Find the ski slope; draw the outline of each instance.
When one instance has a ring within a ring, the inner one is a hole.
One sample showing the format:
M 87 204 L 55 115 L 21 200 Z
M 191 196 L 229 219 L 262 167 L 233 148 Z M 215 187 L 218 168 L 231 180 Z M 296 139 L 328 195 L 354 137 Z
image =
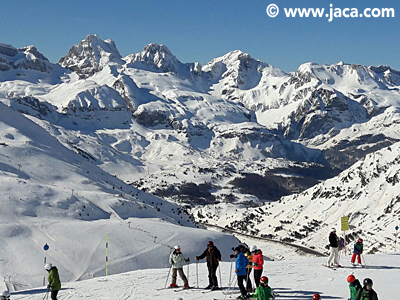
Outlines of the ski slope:
M 275 299 L 298 300 L 312 299 L 313 293 L 320 293 L 323 299 L 348 299 L 349 291 L 346 279 L 348 275 L 353 274 L 361 281 L 368 276 L 374 281 L 374 288 L 378 295 L 379 299 L 390 300 L 397 300 L 400 289 L 398 285 L 398 275 L 400 267 L 399 253 L 393 254 L 366 255 L 367 268 L 340 268 L 335 271 L 322 266 L 327 258 L 299 258 L 283 261 L 269 261 L 265 263 L 264 274 L 269 277 L 270 285 L 275 292 L 280 295 Z M 173 292 L 178 289 L 156 290 L 164 287 L 168 269 L 139 270 L 123 274 L 95 278 L 83 281 L 63 284 L 63 288 L 59 293 L 59 300 L 91 299 L 96 300 L 110 299 L 119 300 L 148 299 L 156 299 L 171 300 L 180 298 L 184 300 L 209 299 L 229 299 L 220 291 L 206 292 L 194 289 L 185 291 Z M 41 289 L 23 291 L 12 293 L 12 299 L 36 300 L 43 299 L 45 290 Z M 221 267 L 222 287 L 228 287 L 231 262 L 223 262 Z M 199 264 L 199 286 L 204 287 L 207 283 L 207 270 L 204 262 Z M 189 282 L 190 286 L 196 286 L 196 277 L 195 273 L 196 265 L 192 263 L 189 267 Z M 341 257 L 341 263 L 345 266 L 350 266 L 350 255 L 345 258 Z M 186 274 L 187 274 L 187 267 L 183 267 Z M 179 277 L 178 284 L 182 285 Z M 224 251 L 223 256 L 227 256 Z
M 75 148 L 76 152 L 67 148 L 45 130 L 25 116 L 0 103 L 0 241 L 0 276 L 10 290 L 19 290 L 42 285 L 44 256 L 43 246 L 47 243 L 51 248 L 46 254 L 58 267 L 63 276 L 64 280 L 71 281 L 98 276 L 105 273 L 105 238 L 108 233 L 110 241 L 110 274 L 120 273 L 137 269 L 162 267 L 172 247 L 176 244 L 180 244 L 193 254 L 196 249 L 210 240 L 218 241 L 228 249 L 238 242 L 233 237 L 196 228 L 189 216 L 178 206 L 139 190 L 125 183 L 116 177 L 102 170 L 92 161 L 79 155 L 81 149 Z

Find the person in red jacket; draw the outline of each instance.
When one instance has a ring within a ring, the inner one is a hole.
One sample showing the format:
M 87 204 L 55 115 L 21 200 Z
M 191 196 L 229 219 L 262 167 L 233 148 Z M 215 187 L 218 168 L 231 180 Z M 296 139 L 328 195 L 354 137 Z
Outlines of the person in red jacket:
M 254 280 L 257 288 L 259 286 L 261 277 L 263 272 L 263 268 L 264 260 L 262 251 L 255 246 L 255 245 L 250 248 L 250 249 L 253 255 L 253 260 L 254 276 Z

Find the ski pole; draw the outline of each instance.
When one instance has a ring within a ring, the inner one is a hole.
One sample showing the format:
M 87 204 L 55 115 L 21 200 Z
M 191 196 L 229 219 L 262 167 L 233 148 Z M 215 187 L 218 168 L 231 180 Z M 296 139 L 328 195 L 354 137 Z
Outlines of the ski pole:
M 189 262 L 187 265 L 187 271 L 188 277 L 187 275 L 187 280 L 189 283 Z
M 362 260 L 364 261 L 364 265 L 366 269 L 367 267 L 364 256 L 361 254 Z
M 222 280 L 221 271 L 221 267 L 220 265 L 218 269 L 219 269 L 220 284 L 221 290 L 222 288 Z
M 229 279 L 229 284 L 231 284 L 232 270 L 233 262 L 233 258 L 231 258 L 230 272 L 229 276 L 230 274 Z
M 198 260 L 196 260 L 196 278 L 197 288 L 199 288 L 198 277 Z
M 168 281 L 170 273 L 170 272 L 172 268 L 172 265 L 171 265 L 168 272 L 167 278 L 165 284 L 165 289 L 167 286 Z
M 48 297 L 48 294 L 50 289 L 47 289 L 46 293 L 43 298 L 43 300 Z
M 225 295 L 225 296 L 224 300 L 225 300 L 228 295 L 232 295 L 233 293 L 234 286 L 236 286 L 237 282 L 237 276 L 235 276 L 233 277 L 227 292 Z

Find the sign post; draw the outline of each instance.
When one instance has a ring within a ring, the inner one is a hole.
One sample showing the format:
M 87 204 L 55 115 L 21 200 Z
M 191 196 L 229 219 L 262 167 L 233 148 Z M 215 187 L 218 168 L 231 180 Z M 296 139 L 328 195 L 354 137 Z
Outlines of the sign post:
M 46 257 L 46 253 L 49 249 L 49 247 L 47 243 L 43 246 L 43 250 L 45 251 L 44 260 L 44 266 L 45 266 L 47 261 Z M 45 286 L 45 277 L 47 276 L 44 276 L 43 281 L 43 286 Z
M 349 230 L 349 217 L 347 216 L 343 216 L 345 217 L 341 217 L 341 230 L 343 231 L 344 235 L 344 255 L 346 255 L 346 231 Z

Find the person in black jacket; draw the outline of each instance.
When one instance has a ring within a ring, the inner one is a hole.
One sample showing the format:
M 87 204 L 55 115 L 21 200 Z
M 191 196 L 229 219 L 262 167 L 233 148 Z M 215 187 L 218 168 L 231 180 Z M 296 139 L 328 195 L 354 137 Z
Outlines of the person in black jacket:
M 340 267 L 338 259 L 339 257 L 339 252 L 338 248 L 339 244 L 339 240 L 336 234 L 336 229 L 334 228 L 332 228 L 332 230 L 329 236 L 330 250 L 330 255 L 327 262 L 327 266 L 330 267 L 331 267 L 332 258 L 334 262 L 333 261 L 334 266 L 339 267 Z
M 196 256 L 196 260 L 202 259 L 206 257 L 209 274 L 208 276 L 209 278 L 209 284 L 206 288 L 206 289 L 217 290 L 219 289 L 218 284 L 216 273 L 219 263 L 221 259 L 221 254 L 217 247 L 216 248 L 211 240 L 207 244 L 207 248 L 200 256 Z

